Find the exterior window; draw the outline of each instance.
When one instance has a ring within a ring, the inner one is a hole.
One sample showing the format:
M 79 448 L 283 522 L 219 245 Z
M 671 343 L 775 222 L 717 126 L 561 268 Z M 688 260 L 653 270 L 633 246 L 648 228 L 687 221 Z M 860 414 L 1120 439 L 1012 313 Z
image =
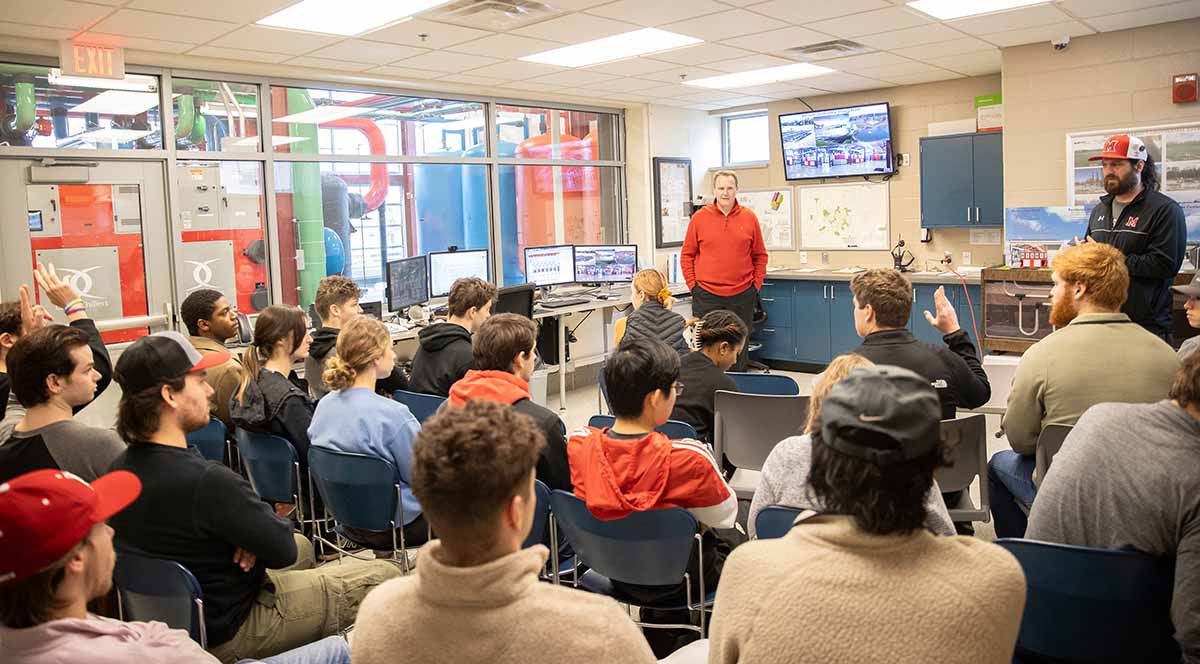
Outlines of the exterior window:
M 728 166 L 747 164 L 766 163 L 769 159 L 769 139 L 768 116 L 766 112 L 757 114 L 732 116 L 723 119 L 723 165 Z

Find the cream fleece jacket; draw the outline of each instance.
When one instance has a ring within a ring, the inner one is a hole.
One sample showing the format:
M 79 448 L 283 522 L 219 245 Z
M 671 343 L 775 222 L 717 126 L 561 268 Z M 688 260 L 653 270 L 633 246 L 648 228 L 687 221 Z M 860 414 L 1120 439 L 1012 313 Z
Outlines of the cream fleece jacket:
M 968 537 L 937 537 L 924 530 L 907 535 L 875 536 L 861 532 L 847 516 L 824 516 L 799 523 L 782 539 L 750 541 L 734 550 L 724 565 L 711 625 L 709 664 L 856 664 L 871 662 L 925 664 L 939 662 L 1010 664 L 1025 600 L 1025 580 L 1019 564 L 1010 554 L 995 545 Z
M 387 581 L 372 591 L 362 602 L 351 644 L 354 664 L 391 664 L 395 662 L 517 664 L 552 662 L 559 664 L 648 664 L 656 661 L 644 637 L 625 612 L 612 599 L 538 581 L 537 575 L 550 553 L 543 545 L 533 546 L 479 566 L 467 568 L 451 567 L 439 562 L 440 541 L 434 540 L 423 548 L 416 575 Z

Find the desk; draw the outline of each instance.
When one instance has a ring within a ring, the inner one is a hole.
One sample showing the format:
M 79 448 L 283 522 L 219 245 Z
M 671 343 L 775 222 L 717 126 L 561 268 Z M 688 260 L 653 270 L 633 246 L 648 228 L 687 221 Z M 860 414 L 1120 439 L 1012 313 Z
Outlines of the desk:
M 535 321 L 550 318 L 556 318 L 558 327 L 558 380 L 560 408 L 560 414 L 566 412 L 565 396 L 566 390 L 566 374 L 567 356 L 566 352 L 567 340 L 565 317 L 571 314 L 601 311 L 604 318 L 602 322 L 602 347 L 601 354 L 573 359 L 574 366 L 585 366 L 605 362 L 610 344 L 608 331 L 612 318 L 614 308 L 631 305 L 631 297 L 627 290 L 623 295 L 602 300 L 589 297 L 589 302 L 558 308 L 549 309 L 538 306 L 536 302 L 533 317 Z

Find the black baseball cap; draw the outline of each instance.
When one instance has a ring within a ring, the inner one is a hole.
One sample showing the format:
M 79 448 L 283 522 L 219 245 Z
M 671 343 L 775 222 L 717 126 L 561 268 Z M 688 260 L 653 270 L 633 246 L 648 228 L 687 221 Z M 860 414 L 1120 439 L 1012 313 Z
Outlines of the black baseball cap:
M 198 372 L 222 364 L 232 358 L 228 351 L 214 352 L 203 355 L 180 333 L 173 331 L 164 331 L 140 338 L 127 348 L 117 360 L 114 371 L 114 378 L 125 393 L 137 393 L 184 376 L 189 373 Z
M 824 444 L 842 453 L 882 466 L 887 466 L 922 457 L 935 449 L 939 443 L 941 407 L 937 394 L 929 381 L 909 370 L 897 366 L 878 365 L 856 369 L 834 386 L 821 405 L 821 439 Z
M 1189 284 L 1182 286 L 1172 286 L 1171 289 L 1176 292 L 1191 297 L 1200 297 L 1200 271 L 1197 271 L 1192 280 Z

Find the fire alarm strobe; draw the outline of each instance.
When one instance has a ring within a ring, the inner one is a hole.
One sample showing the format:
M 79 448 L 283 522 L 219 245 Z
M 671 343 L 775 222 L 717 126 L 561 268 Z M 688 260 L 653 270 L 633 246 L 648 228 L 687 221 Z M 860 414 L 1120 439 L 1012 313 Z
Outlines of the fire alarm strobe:
M 1193 103 L 1197 101 L 1198 97 L 1198 80 L 1197 73 L 1193 72 L 1188 74 L 1182 74 L 1173 76 L 1172 87 L 1172 101 L 1177 104 L 1184 103 Z

